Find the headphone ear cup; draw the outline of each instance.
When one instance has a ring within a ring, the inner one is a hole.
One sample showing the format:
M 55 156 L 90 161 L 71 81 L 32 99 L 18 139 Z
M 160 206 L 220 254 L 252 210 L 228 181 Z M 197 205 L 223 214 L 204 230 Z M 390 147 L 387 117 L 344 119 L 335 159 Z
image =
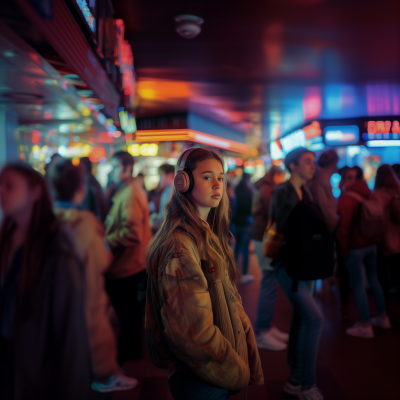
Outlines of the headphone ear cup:
M 190 179 L 187 173 L 188 172 L 183 171 L 178 173 L 177 173 L 174 179 L 174 185 L 177 190 L 181 193 L 186 193 L 190 186 Z
M 190 170 L 187 170 L 186 173 L 188 177 L 188 182 L 189 182 L 187 191 L 186 192 L 186 193 L 190 193 L 193 189 L 194 185 L 194 181 L 192 173 Z

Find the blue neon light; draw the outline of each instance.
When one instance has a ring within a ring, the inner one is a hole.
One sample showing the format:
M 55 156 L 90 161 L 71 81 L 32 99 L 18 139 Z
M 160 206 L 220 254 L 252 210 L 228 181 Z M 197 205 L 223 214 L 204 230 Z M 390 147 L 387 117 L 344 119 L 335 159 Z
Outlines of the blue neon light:
M 354 125 L 347 126 L 329 126 L 324 129 L 325 144 L 330 145 L 343 145 L 354 144 L 358 143 L 359 139 L 359 130 L 358 126 Z

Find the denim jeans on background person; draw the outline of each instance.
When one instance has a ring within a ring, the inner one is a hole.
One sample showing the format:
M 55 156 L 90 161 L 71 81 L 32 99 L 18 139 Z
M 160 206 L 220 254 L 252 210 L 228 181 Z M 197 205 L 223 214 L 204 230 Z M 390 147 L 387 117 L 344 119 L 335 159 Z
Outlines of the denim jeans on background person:
M 168 381 L 169 388 L 172 395 L 175 400 L 225 400 L 239 392 L 212 385 L 209 383 L 191 374 L 175 371 Z
M 249 246 L 251 238 L 251 225 L 239 226 L 235 224 L 235 238 L 236 240 L 234 252 L 235 262 L 237 263 L 238 258 L 240 253 L 243 253 L 243 265 L 242 274 L 245 275 L 247 274 L 249 259 Z
M 370 314 L 367 294 L 363 282 L 363 265 L 365 266 L 365 270 L 368 281 L 373 293 L 379 314 L 382 314 L 386 312 L 386 306 L 383 292 L 378 280 L 376 264 L 377 260 L 377 246 L 373 245 L 365 248 L 351 249 L 349 253 L 349 258 L 345 261 L 351 284 L 356 300 L 362 323 L 370 323 Z
M 293 308 L 289 336 L 287 361 L 291 368 L 290 377 L 301 384 L 301 386 L 306 388 L 315 385 L 316 363 L 318 350 L 323 324 L 323 315 L 312 294 L 313 293 L 314 281 L 298 281 L 298 292 L 291 292 L 292 280 L 287 273 L 280 261 L 274 268 L 277 280 L 288 298 Z
M 271 327 L 274 316 L 274 308 L 277 296 L 278 284 L 274 271 L 270 264 L 272 260 L 268 257 L 264 257 L 263 252 L 263 242 L 254 240 L 254 249 L 261 269 L 263 274 L 261 284 L 258 305 L 258 312 L 256 324 L 256 331 L 261 332 L 268 331 Z

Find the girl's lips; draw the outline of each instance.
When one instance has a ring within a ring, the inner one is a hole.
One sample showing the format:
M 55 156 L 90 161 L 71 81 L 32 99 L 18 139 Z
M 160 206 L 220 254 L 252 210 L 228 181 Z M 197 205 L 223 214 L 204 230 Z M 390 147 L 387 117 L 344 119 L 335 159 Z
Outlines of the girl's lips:
M 219 198 L 222 196 L 218 194 L 217 195 L 213 195 L 210 197 L 215 198 Z

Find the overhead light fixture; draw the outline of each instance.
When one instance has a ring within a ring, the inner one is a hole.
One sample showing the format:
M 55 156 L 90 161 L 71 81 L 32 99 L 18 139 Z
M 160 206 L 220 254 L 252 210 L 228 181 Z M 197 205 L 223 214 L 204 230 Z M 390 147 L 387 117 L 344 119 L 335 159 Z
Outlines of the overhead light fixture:
M 149 142 L 172 141 L 186 141 L 199 143 L 209 145 L 218 148 L 229 150 L 235 152 L 246 154 L 250 153 L 249 145 L 222 138 L 189 129 L 167 129 L 165 130 L 154 130 L 148 131 L 144 130 L 136 131 L 135 136 L 135 141 L 140 142 Z
M 184 38 L 189 39 L 196 37 L 201 31 L 201 26 L 205 21 L 201 18 L 193 15 L 183 14 L 184 15 L 179 15 L 175 17 L 176 27 L 176 32 Z

